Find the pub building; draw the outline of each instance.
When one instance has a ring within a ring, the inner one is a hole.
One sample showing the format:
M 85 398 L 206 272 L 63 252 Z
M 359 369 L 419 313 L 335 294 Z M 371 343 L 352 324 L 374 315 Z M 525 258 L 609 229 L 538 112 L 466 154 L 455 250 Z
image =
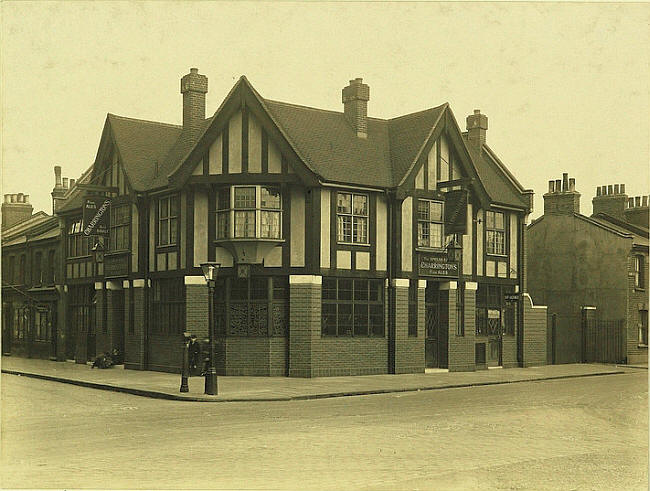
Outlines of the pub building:
M 89 180 L 59 208 L 65 252 L 66 329 L 60 330 L 66 357 L 84 363 L 98 353 L 117 348 L 124 352 L 126 368 L 177 372 L 181 362 L 183 332 L 208 337 L 208 289 L 199 265 L 209 260 L 220 264 L 215 291 L 216 366 L 218 374 L 304 377 L 424 372 L 429 367 L 454 371 L 545 364 L 546 311 L 533 303 L 525 288 L 524 229 L 532 204 L 532 191 L 524 189 L 486 143 L 487 117 L 478 111 L 467 117 L 467 132 L 461 132 L 448 103 L 388 120 L 368 117 L 369 87 L 358 77 L 342 90 L 343 111 L 331 111 L 264 99 L 242 75 L 212 117 L 205 118 L 206 77 L 193 68 L 181 80 L 183 126 L 107 115 Z M 103 217 L 108 236 L 88 235 L 82 208 L 110 200 L 110 211 Z

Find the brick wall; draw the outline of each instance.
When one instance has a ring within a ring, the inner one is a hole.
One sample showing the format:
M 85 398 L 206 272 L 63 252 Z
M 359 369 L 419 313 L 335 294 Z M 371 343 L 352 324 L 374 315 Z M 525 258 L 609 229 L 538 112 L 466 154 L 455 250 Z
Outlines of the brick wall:
M 315 343 L 314 358 L 315 363 L 312 369 L 312 376 L 344 376 L 363 375 L 384 374 L 388 373 L 388 344 L 387 337 L 380 338 L 376 337 L 320 337 Z
M 118 348 L 123 345 L 124 337 L 124 291 L 121 285 L 112 285 L 109 283 L 106 290 L 107 312 L 106 316 L 108 336 L 108 347 L 105 351 L 112 351 L 113 348 Z
M 647 310 L 648 308 L 648 255 L 644 253 L 644 269 L 643 273 L 644 281 L 644 288 L 635 288 L 634 260 L 634 256 L 641 253 L 633 252 L 628 259 L 628 296 L 626 322 L 626 345 L 627 363 L 648 363 L 648 348 L 639 345 L 639 329 L 641 325 L 641 310 Z
M 522 331 L 523 333 L 523 366 L 525 367 L 546 365 L 547 316 L 547 306 L 534 306 L 530 295 L 524 293 L 522 298 L 523 304 L 523 313 L 524 323 Z
M 394 324 L 395 328 L 395 373 L 423 373 L 425 366 L 425 289 L 426 281 L 421 281 L 422 285 L 418 285 L 418 305 L 417 336 L 408 336 L 409 281 L 405 279 L 396 279 L 391 289 L 391 293 L 395 306 L 394 310 L 395 314 Z
M 448 290 L 441 292 L 448 295 L 448 367 L 450 372 L 457 371 L 475 371 L 475 345 L 476 287 L 471 283 L 467 282 L 464 296 L 464 335 L 461 336 L 457 335 L 457 327 L 461 319 L 458 319 L 457 304 L 457 282 L 448 282 Z
M 283 337 L 228 337 L 220 343 L 220 348 L 223 352 L 223 365 L 219 367 L 218 372 L 227 375 L 250 376 L 286 376 L 286 364 L 287 340 Z
M 200 339 L 209 337 L 209 323 L 208 314 L 209 306 L 208 302 L 209 298 L 209 292 L 204 279 L 200 277 L 201 284 L 188 284 L 186 281 L 185 290 L 186 305 L 185 308 L 185 330 L 190 333 L 195 335 Z

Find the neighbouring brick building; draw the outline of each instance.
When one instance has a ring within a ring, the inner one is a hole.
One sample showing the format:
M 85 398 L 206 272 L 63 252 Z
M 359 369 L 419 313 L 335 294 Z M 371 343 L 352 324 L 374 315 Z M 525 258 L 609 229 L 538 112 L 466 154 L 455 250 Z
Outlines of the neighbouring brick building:
M 635 363 L 648 361 L 648 224 L 649 218 L 648 197 L 627 197 L 624 184 L 598 187 L 593 202 L 593 214 L 589 217 L 581 214 L 579 205 L 580 195 L 575 188 L 575 181 L 564 174 L 563 180 L 549 181 L 549 191 L 544 196 L 544 215 L 529 225 L 529 289 L 534 298 L 548 306 L 549 321 L 548 363 L 570 363 L 586 361 L 621 362 Z
M 523 188 L 486 143 L 487 117 L 478 111 L 467 117 L 467 132 L 461 132 L 448 104 L 387 120 L 368 117 L 369 87 L 357 78 L 342 90 L 342 113 L 274 101 L 261 97 L 244 76 L 239 79 L 213 116 L 205 118 L 206 77 L 193 68 L 181 79 L 183 126 L 107 115 L 95 161 L 83 191 L 68 197 L 58 210 L 65 249 L 66 355 L 84 363 L 94 354 L 116 348 L 124 351 L 126 368 L 176 371 L 180 365 L 182 332 L 208 336 L 208 294 L 199 264 L 208 260 L 221 263 L 215 297 L 218 369 L 220 374 L 314 376 L 422 372 L 427 368 L 470 370 L 492 366 L 512 367 L 545 364 L 546 347 L 546 308 L 534 307 L 525 287 L 525 224 L 532 205 L 532 191 Z M 89 192 L 111 198 L 109 238 L 105 241 L 103 262 L 94 260 L 91 250 L 97 241 L 83 234 L 82 208 Z

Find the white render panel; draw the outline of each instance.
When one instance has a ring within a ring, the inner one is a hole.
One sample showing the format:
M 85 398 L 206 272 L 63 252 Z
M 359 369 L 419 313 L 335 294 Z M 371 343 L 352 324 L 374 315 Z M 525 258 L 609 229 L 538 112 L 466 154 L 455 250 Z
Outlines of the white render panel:
M 219 134 L 211 146 L 209 152 L 209 174 L 213 175 L 217 175 L 222 173 L 222 134 Z
M 378 195 L 376 202 L 376 211 L 377 221 L 375 245 L 376 243 L 376 269 L 379 271 L 385 271 L 387 268 L 387 241 L 388 225 L 387 206 L 385 198 L 383 195 Z
M 497 263 L 497 269 L 498 277 L 501 278 L 506 278 L 508 275 L 507 267 L 507 263 L 505 262 L 501 261 Z
M 434 142 L 431 149 L 428 154 L 427 162 L 428 168 L 428 190 L 435 190 L 437 187 L 437 142 Z
M 321 268 L 330 268 L 330 227 L 331 193 L 329 189 L 321 188 L 321 194 L 320 209 L 321 213 L 320 248 L 320 264 Z
M 215 249 L 215 262 L 220 263 L 220 267 L 232 267 L 234 263 L 233 255 L 226 249 L 222 247 L 217 246 Z
M 477 243 L 475 260 L 477 261 L 477 276 L 483 276 L 483 259 L 484 255 L 483 248 L 483 234 L 484 218 L 484 214 L 483 210 L 477 210 L 477 226 L 476 235 L 477 233 L 476 242 Z
M 282 173 L 281 158 L 281 154 L 277 146 L 269 138 L 268 143 L 268 173 Z
M 401 251 L 402 271 L 412 271 L 412 256 L 413 252 L 412 235 L 412 197 L 408 197 L 403 200 L 402 207 L 401 240 Z
M 415 188 L 418 189 L 424 189 L 424 166 L 421 166 L 419 170 L 416 175 L 415 182 Z
M 207 236 L 208 222 L 208 197 L 206 191 L 196 190 L 194 198 L 194 243 L 193 264 L 196 268 L 203 262 L 207 261 L 207 245 L 208 240 Z
M 337 269 L 351 269 L 351 251 L 347 250 L 337 250 Z
M 474 255 L 472 249 L 473 245 L 472 208 L 472 204 L 468 202 L 467 209 L 467 213 L 466 234 L 462 236 L 463 257 L 462 274 L 471 275 L 472 273 L 473 259 Z
M 249 114 L 248 153 L 248 173 L 260 173 L 262 169 L 261 164 L 262 129 L 260 124 L 252 114 Z
M 370 253 L 363 251 L 357 251 L 355 259 L 355 270 L 370 270 Z
M 282 267 L 282 247 L 276 246 L 265 256 L 264 261 L 264 267 Z
M 486 263 L 486 271 L 485 276 L 491 277 L 495 277 L 496 275 L 496 266 L 495 261 L 491 260 L 487 260 Z
M 304 267 L 305 263 L 305 198 L 303 190 L 297 187 L 291 187 L 291 203 L 290 208 L 291 220 L 290 224 L 291 228 L 290 233 L 291 267 Z
M 242 141 L 242 115 L 241 111 L 237 111 L 230 120 L 229 124 L 228 153 L 229 173 L 234 174 L 242 172 L 242 149 L 241 145 Z
M 514 213 L 510 213 L 510 225 L 509 229 L 510 237 L 510 267 L 509 274 L 510 278 L 516 279 L 518 274 L 517 266 L 518 248 L 518 216 Z
M 203 175 L 203 160 L 201 160 L 195 167 L 192 173 L 192 175 L 197 176 Z

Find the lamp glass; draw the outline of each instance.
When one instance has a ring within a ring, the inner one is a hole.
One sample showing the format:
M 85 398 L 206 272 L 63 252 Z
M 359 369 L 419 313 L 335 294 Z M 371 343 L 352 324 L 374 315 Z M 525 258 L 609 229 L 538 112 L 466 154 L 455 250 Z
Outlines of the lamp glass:
M 202 271 L 206 281 L 210 281 L 216 279 L 217 274 L 220 264 L 212 262 L 209 262 L 201 264 Z

